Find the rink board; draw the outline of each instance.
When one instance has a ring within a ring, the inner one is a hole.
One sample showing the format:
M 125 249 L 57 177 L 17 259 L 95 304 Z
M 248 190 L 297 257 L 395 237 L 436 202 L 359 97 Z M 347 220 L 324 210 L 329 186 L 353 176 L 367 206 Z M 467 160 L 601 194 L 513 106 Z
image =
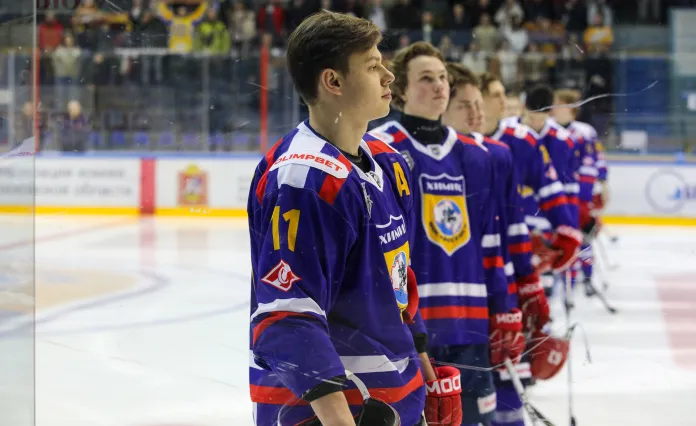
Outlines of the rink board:
M 34 212 L 52 214 L 104 214 L 127 215 L 150 214 L 169 216 L 199 216 L 224 217 L 245 216 L 250 183 L 260 155 L 190 155 L 167 154 L 154 156 L 124 155 L 67 155 L 40 156 L 0 162 L 0 212 L 11 213 Z M 604 216 L 607 223 L 687 225 L 696 225 L 696 163 L 680 163 L 660 161 L 637 161 L 620 157 L 609 161 L 610 201 Z

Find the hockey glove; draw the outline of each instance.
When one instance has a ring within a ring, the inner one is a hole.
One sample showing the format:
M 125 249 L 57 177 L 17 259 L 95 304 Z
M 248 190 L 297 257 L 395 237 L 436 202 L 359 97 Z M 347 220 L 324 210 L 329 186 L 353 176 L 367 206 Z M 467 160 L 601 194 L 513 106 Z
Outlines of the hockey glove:
M 438 379 L 426 382 L 426 398 L 425 413 L 426 421 L 428 426 L 459 426 L 462 422 L 463 416 L 461 398 L 461 376 L 460 372 L 457 368 L 450 366 L 443 366 L 434 369 Z
M 407 268 L 407 285 L 408 305 L 402 312 L 402 319 L 404 323 L 409 324 L 414 324 L 414 319 L 418 309 L 419 300 L 417 284 L 416 278 L 414 272 L 409 265 Z
M 490 338 L 491 364 L 494 366 L 502 365 L 505 359 L 509 358 L 515 363 L 519 361 L 525 347 L 525 339 L 522 333 L 522 313 L 519 309 L 515 308 L 508 313 L 502 313 L 492 316 L 490 320 Z
M 533 233 L 529 235 L 531 244 L 533 256 L 532 261 L 535 271 L 539 276 L 550 271 L 552 267 L 552 265 L 556 258 L 560 256 L 560 252 L 553 249 L 541 233 Z
M 578 250 L 583 239 L 581 232 L 568 226 L 559 226 L 553 236 L 550 242 L 550 247 L 559 253 L 555 260 L 551 262 L 551 266 L 554 272 L 562 272 L 564 271 L 573 264 L 577 257 Z
M 539 276 L 535 273 L 518 280 L 518 292 L 519 302 L 523 316 L 523 324 L 526 331 L 531 331 L 540 330 L 550 321 L 550 310 L 547 298 Z

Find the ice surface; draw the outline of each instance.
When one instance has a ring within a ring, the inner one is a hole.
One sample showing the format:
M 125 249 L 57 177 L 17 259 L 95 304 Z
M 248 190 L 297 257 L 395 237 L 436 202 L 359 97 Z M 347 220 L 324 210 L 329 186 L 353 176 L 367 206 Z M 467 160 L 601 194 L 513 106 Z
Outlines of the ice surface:
M 164 218 L 150 219 L 107 217 L 40 216 L 36 222 L 37 325 L 36 330 L 36 405 L 38 426 L 252 426 L 247 376 L 250 261 L 246 221 L 205 217 L 180 219 Z M 620 264 L 618 269 L 603 273 L 610 286 L 606 296 L 621 312 L 612 317 L 596 299 L 589 300 L 578 290 L 573 320 L 580 323 L 589 342 L 593 364 L 585 363 L 582 333 L 578 331 L 572 346 L 574 410 L 579 425 L 696 425 L 696 255 L 696 229 L 613 227 L 620 242 L 606 245 L 611 261 Z M 568 385 L 565 372 L 548 382 L 540 383 L 529 391 L 533 403 L 557 425 L 568 425 Z M 8 217 L 0 217 L 3 265 L 27 248 L 26 234 Z M 9 314 L 0 316 L 0 347 L 4 351 L 26 343 L 27 318 Z M 558 300 L 554 300 L 554 328 L 560 335 L 565 329 L 565 317 Z M 4 385 L 1 399 L 31 397 Z M 12 289 L 18 275 L 0 276 L 0 288 Z

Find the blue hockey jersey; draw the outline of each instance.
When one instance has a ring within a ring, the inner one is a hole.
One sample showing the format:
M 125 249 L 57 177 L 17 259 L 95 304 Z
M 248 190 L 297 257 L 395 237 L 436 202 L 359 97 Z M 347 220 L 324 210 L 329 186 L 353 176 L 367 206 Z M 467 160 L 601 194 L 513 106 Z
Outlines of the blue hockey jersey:
M 402 424 L 408 425 L 417 423 L 424 407 L 425 392 L 423 378 L 411 331 L 402 321 L 401 311 L 407 307 L 406 269 L 411 260 L 411 216 L 414 189 L 409 181 L 408 166 L 401 156 L 384 143 L 365 134 L 360 149 L 370 159 L 371 170 L 367 173 L 352 165 L 340 151 L 311 129 L 305 121 L 278 142 L 259 163 L 253 179 L 248 204 L 252 265 L 250 340 L 251 344 L 250 387 L 257 426 L 293 425 L 314 415 L 308 403 L 300 398 L 303 394 L 322 382 L 350 371 L 363 381 L 373 396 L 390 404 L 400 413 Z M 359 392 L 349 381 L 344 392 L 352 409 L 357 410 L 363 401 Z M 417 314 L 415 328 L 425 332 L 421 318 Z
M 495 168 L 496 182 L 495 194 L 499 215 L 501 242 L 501 249 L 504 262 L 504 271 L 507 278 L 509 306 L 518 307 L 518 301 L 516 277 L 523 278 L 533 273 L 531 244 L 528 232 L 519 232 L 527 229 L 524 220 L 524 213 L 521 202 L 521 195 L 519 194 L 512 153 L 509 147 L 504 143 L 474 132 L 471 137 L 479 143 L 484 145 L 492 156 Z
M 579 186 L 575 177 L 575 168 L 574 145 L 569 133 L 553 120 L 549 118 L 539 134 L 527 126 L 523 127 L 524 131 L 530 135 L 535 140 L 545 162 L 550 162 L 553 168 L 549 167 L 546 172 L 548 179 L 557 180 L 562 184 L 562 188 L 558 187 L 553 188 L 553 193 L 558 194 L 563 190 L 566 200 L 558 199 L 560 204 L 565 203 L 564 225 L 573 229 L 578 229 L 578 198 Z M 523 191 L 523 203 L 525 211 L 527 224 L 542 231 L 550 231 L 556 227 L 550 217 L 546 215 L 539 196 L 533 191 Z M 503 121 L 502 126 L 517 128 L 521 126 L 519 117 L 509 117 Z
M 599 175 L 597 167 L 597 152 L 595 146 L 596 136 L 596 132 L 592 126 L 586 123 L 578 121 L 571 121 L 566 128 L 570 133 L 575 143 L 575 150 L 577 173 L 577 179 L 579 186 L 578 198 L 580 203 L 588 203 L 592 201 L 593 193 L 596 181 Z
M 424 145 L 413 137 L 396 121 L 390 121 L 370 131 L 372 135 L 388 142 L 404 156 L 409 165 L 413 183 L 415 212 L 420 215 L 416 222 L 412 266 L 417 277 L 420 301 L 419 310 L 425 323 L 431 348 L 453 345 L 488 343 L 489 317 L 494 314 L 509 311 L 507 296 L 508 291 L 500 245 L 494 183 L 494 164 L 486 150 L 472 139 L 459 134 L 452 128 L 447 127 L 448 135 L 441 144 Z
M 530 198 L 537 203 L 542 216 L 528 216 L 524 219 L 530 226 L 550 231 L 562 227 L 572 228 L 575 223 L 568 205 L 568 201 L 563 186 L 559 179 L 548 152 L 543 144 L 538 143 L 530 128 L 516 121 L 510 120 L 501 121 L 498 127 L 491 137 L 504 143 L 510 147 L 517 181 L 521 185 L 520 192 L 521 196 L 526 199 Z M 522 245 L 518 247 L 510 246 L 511 258 L 527 256 L 531 249 L 531 245 Z M 527 224 L 508 229 L 508 235 L 529 235 Z M 526 275 L 522 271 L 516 271 L 518 279 Z M 516 264 L 524 264 L 526 260 L 522 258 L 516 260 Z

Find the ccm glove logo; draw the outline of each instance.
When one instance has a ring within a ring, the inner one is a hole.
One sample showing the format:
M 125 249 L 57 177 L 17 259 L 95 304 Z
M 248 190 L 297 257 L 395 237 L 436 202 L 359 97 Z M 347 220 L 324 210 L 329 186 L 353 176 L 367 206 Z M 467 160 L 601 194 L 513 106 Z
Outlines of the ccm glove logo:
M 441 379 L 426 383 L 427 394 L 430 395 L 445 396 L 454 393 L 461 393 L 461 377 L 458 375 L 454 377 L 449 377 Z
M 509 324 L 513 324 L 518 323 L 522 321 L 522 312 L 521 311 L 517 312 L 511 313 L 496 314 L 496 322 L 500 323 Z

